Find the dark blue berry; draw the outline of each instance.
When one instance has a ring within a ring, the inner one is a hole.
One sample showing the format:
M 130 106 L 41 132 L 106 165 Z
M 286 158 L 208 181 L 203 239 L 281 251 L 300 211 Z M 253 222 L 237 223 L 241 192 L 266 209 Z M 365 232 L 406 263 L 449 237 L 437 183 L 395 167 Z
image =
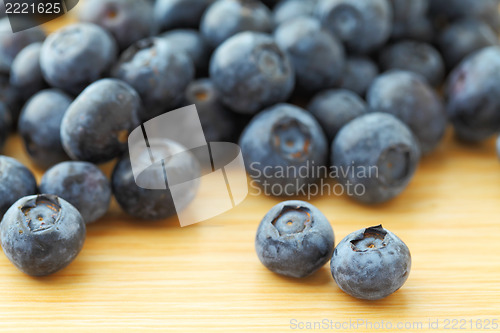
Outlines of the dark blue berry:
M 336 283 L 343 291 L 354 297 L 369 300 L 377 300 L 388 296 L 401 288 L 408 278 L 411 268 L 411 254 L 406 244 L 393 233 L 379 225 L 359 230 L 348 235 L 336 246 L 331 261 L 331 272 Z
M 387 0 L 320 0 L 316 9 L 316 16 L 321 20 L 323 26 L 343 41 L 349 51 L 357 53 L 368 53 L 378 48 L 386 42 L 390 36 L 392 25 L 392 8 Z
M 43 176 L 40 185 L 40 192 L 42 193 L 55 195 L 67 201 L 77 208 L 86 223 L 90 223 L 95 221 L 102 217 L 108 210 L 112 194 L 110 183 L 107 178 L 99 168 L 90 162 L 69 161 L 57 164 L 48 170 Z
M 210 52 L 208 45 L 201 35 L 197 30 L 187 29 L 178 29 L 164 33 L 160 37 L 170 43 L 171 47 L 174 52 L 185 52 L 191 59 L 196 68 L 196 74 L 199 75 L 207 72 L 209 60 Z
M 296 196 L 306 186 L 317 181 L 319 176 L 315 170 L 327 164 L 328 143 L 321 127 L 313 116 L 308 112 L 298 107 L 288 104 L 279 104 L 263 111 L 253 118 L 242 134 L 239 142 L 242 152 L 247 172 L 264 190 L 266 194 L 285 196 Z M 297 176 L 300 169 L 301 176 Z
M 24 197 L 16 202 L 6 213 L 0 226 L 1 244 L 4 252 L 10 261 L 23 273 L 34 276 L 45 276 L 56 272 L 64 268 L 74 260 L 82 248 L 86 237 L 86 229 L 82 218 L 77 209 L 64 200 L 55 196 L 42 194 Z
M 201 174 L 200 166 L 195 156 L 174 141 L 154 139 L 149 139 L 149 147 L 155 147 L 155 155 L 170 156 L 165 159 L 152 162 L 149 151 L 140 146 L 138 151 L 131 147 L 135 164 L 150 165 L 143 173 L 134 176 L 129 155 L 124 155 L 114 168 L 112 176 L 112 187 L 114 196 L 121 207 L 127 214 L 140 219 L 152 220 L 168 218 L 176 214 L 176 209 L 186 207 L 196 195 L 197 189 L 194 185 L 186 190 L 183 198 L 179 199 L 183 202 L 174 202 L 171 192 L 167 185 L 169 180 L 164 177 L 178 171 L 183 173 L 183 178 L 191 180 L 199 178 Z M 142 187 L 138 186 L 136 180 L 140 182 Z
M 5 17 L 0 20 L 0 73 L 5 74 L 9 74 L 10 72 L 11 65 L 17 55 L 23 48 L 32 43 L 44 41 L 45 37 L 45 34 L 41 28 L 37 27 L 13 33 L 9 20 L 9 18 Z
M 18 125 L 19 134 L 21 135 L 26 150 L 33 161 L 42 168 L 47 168 L 62 161 L 69 159 L 62 146 L 60 134 L 61 124 L 64 114 L 72 102 L 72 98 L 60 90 L 51 89 L 41 91 L 33 96 L 25 105 L 21 113 Z
M 33 43 L 24 48 L 16 57 L 12 63 L 10 75 L 10 84 L 22 94 L 23 99 L 27 99 L 47 86 L 42 74 L 40 64 L 40 58 L 42 43 Z
M 483 49 L 475 53 L 464 59 L 453 71 L 448 78 L 446 90 L 447 100 L 447 111 L 456 133 L 460 139 L 467 141 L 476 142 L 482 141 L 490 137 L 500 131 L 500 84 L 500 47 L 496 46 L 492 46 Z
M 332 142 L 338 132 L 342 127 L 355 118 L 368 112 L 366 104 L 364 100 L 353 92 L 346 90 L 326 90 L 316 95 L 312 100 L 308 106 L 308 110 L 316 117 L 324 130 L 329 142 Z
M 273 272 L 287 276 L 301 278 L 312 274 L 321 268 L 331 258 L 334 245 L 334 233 L 328 220 L 317 208 L 307 202 L 299 201 L 285 201 L 274 206 L 263 218 L 258 228 L 255 242 L 256 252 L 263 265 Z
M 109 161 L 116 157 L 120 156 L 127 146 L 128 134 L 138 125 L 137 114 L 140 108 L 140 99 L 137 93 L 127 84 L 117 79 L 102 79 L 88 86 L 70 105 L 63 118 L 61 126 L 61 140 L 65 151 L 72 159 L 100 163 Z
M 270 10 L 258 0 L 220 0 L 213 3 L 206 11 L 201 21 L 200 30 L 203 36 L 207 42 L 213 49 L 232 36 L 240 32 L 247 31 L 263 32 L 264 33 L 270 32 L 272 28 L 272 19 Z
M 5 104 L 6 103 L 0 102 L 0 152 L 1 152 L 8 137 L 10 133 L 12 124 L 12 121 L 10 112 Z
M 233 36 L 216 49 L 210 64 L 210 78 L 220 94 L 222 101 L 235 112 L 246 114 L 254 114 L 266 107 L 277 103 L 286 101 L 292 93 L 295 82 L 295 77 L 292 65 L 286 53 L 280 49 L 271 36 L 265 34 L 253 32 L 244 32 Z
M 498 45 L 498 38 L 495 32 L 485 23 L 481 21 L 472 19 L 462 19 L 450 25 L 439 34 L 438 45 L 439 47 L 448 69 L 452 69 L 467 56 L 485 47 Z
M 374 81 L 367 94 L 367 102 L 372 110 L 389 113 L 395 116 L 405 123 L 411 129 L 418 140 L 423 154 L 429 153 L 437 147 L 443 138 L 447 124 L 447 118 L 444 104 L 439 95 L 427 84 L 423 78 L 413 73 L 405 71 L 394 70 L 381 75 Z
M 273 10 L 273 20 L 275 27 L 289 20 L 296 18 L 300 16 L 313 16 L 318 0 L 311 0 L 307 1 L 301 0 L 282 0 L 276 5 Z
M 150 36 L 154 29 L 154 20 L 152 19 L 153 11 L 153 5 L 150 1 L 144 0 L 86 0 L 79 7 L 78 16 L 80 21 L 93 23 L 99 25 L 113 35 L 118 44 L 119 48 L 123 50 L 135 42 L 139 40 Z
M 345 192 L 359 202 L 369 204 L 381 203 L 392 199 L 401 193 L 406 188 L 413 176 L 419 163 L 420 153 L 418 142 L 408 127 L 394 116 L 384 113 L 370 113 L 352 120 L 339 131 L 333 143 L 331 151 L 331 159 L 336 172 L 337 180 L 347 189 L 353 189 Z
M 154 19 L 157 30 L 161 32 L 178 28 L 198 28 L 203 14 L 209 5 L 213 3 L 216 0 L 158 0 L 155 2 L 154 13 Z
M 116 59 L 117 51 L 116 43 L 111 35 L 104 29 L 94 24 L 88 23 L 79 23 L 64 27 L 50 35 L 43 44 L 40 59 L 40 63 L 43 75 L 46 81 L 53 87 L 61 89 L 73 94 L 79 94 L 86 86 L 104 76 Z
M 10 157 L 0 155 L 0 218 L 2 217 L 12 204 L 22 197 L 37 193 L 37 186 L 35 178 L 29 169 L 16 160 Z
M 353 91 L 354 92 L 361 96 L 365 95 L 367 90 L 373 81 L 379 74 L 379 67 L 370 59 L 365 57 L 351 56 L 346 59 L 344 71 L 342 78 L 341 88 Z
M 445 72 L 445 67 L 444 62 L 439 52 L 432 46 L 426 43 L 411 41 L 402 41 L 384 48 L 380 55 L 380 62 L 381 68 L 385 71 L 392 69 L 397 69 L 410 71 L 422 75 L 432 86 L 439 86 L 443 80 Z
M 149 38 L 138 41 L 134 44 L 123 53 L 112 72 L 113 76 L 120 79 L 129 84 L 137 91 L 141 98 L 143 107 L 139 115 L 141 120 L 146 121 L 167 111 L 173 110 L 178 107 L 183 98 L 183 94 L 187 86 L 194 77 L 194 67 L 190 58 L 183 52 L 177 52 L 174 46 L 160 38 Z
M 300 17 L 287 21 L 277 28 L 274 35 L 277 43 L 281 49 L 288 53 L 296 74 L 296 84 L 298 89 L 307 92 L 312 93 L 337 86 L 341 79 L 344 67 L 344 49 L 341 43 L 327 31 L 322 28 L 319 21 L 312 17 Z

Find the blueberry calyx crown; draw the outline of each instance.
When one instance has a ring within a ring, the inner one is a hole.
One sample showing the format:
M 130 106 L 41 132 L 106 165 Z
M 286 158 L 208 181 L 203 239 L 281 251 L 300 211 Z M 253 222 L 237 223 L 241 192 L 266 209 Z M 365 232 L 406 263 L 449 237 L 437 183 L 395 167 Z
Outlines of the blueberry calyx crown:
M 380 225 L 377 226 L 369 227 L 364 230 L 363 234 L 357 237 L 351 241 L 351 247 L 353 251 L 358 252 L 365 252 L 379 249 L 385 247 L 387 243 L 386 239 L 387 231 Z
M 274 219 L 271 223 L 272 223 L 279 233 L 280 236 L 296 234 L 303 232 L 307 230 L 312 227 L 313 219 L 311 212 L 308 208 L 301 206 L 284 206 L 278 215 Z
M 272 145 L 277 152 L 283 157 L 291 161 L 304 161 L 310 153 L 311 148 L 312 136 L 309 130 L 302 124 L 294 118 L 286 117 L 277 122 L 272 129 Z
M 23 214 L 23 219 L 27 226 L 31 232 L 40 232 L 52 228 L 59 219 L 61 208 L 58 197 L 53 195 L 38 195 L 34 198 L 29 200 L 20 207 Z

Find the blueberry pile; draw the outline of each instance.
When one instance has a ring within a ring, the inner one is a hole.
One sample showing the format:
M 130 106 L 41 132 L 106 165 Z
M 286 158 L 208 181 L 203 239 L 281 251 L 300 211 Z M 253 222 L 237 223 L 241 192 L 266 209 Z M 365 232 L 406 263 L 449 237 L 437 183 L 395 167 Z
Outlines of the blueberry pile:
M 40 27 L 12 34 L 7 17 L 0 18 L 0 150 L 11 133 L 18 132 L 33 163 L 47 172 L 38 186 L 30 171 L 12 158 L 0 156 L 0 209 L 2 246 L 8 257 L 25 273 L 44 276 L 64 267 L 76 256 L 84 239 L 85 225 L 106 215 L 112 195 L 126 213 L 139 219 L 160 219 L 176 214 L 170 191 L 147 190 L 135 184 L 127 147 L 129 134 L 142 123 L 174 109 L 196 103 L 207 141 L 232 141 L 240 144 L 248 173 L 257 186 L 283 189 L 277 196 L 297 197 L 306 187 L 333 177 L 337 185 L 364 189 L 346 194 L 364 204 L 384 203 L 400 194 L 410 182 L 422 156 L 429 155 L 439 146 L 449 123 L 460 140 L 479 143 L 500 132 L 500 47 L 497 35 L 500 31 L 499 0 L 85 0 L 77 7 L 79 22 L 64 27 L 47 36 Z M 273 270 L 293 277 L 311 274 L 333 255 L 333 234 L 325 217 L 307 203 L 285 202 L 268 214 L 269 223 L 260 227 L 257 242 L 260 259 Z M 402 247 L 394 235 L 378 226 L 351 235 L 345 243 L 355 252 L 336 261 L 340 266 L 354 261 L 361 265 L 377 251 L 393 251 L 391 246 Z M 359 281 L 360 290 L 351 290 L 353 278 L 332 260 L 332 271 L 341 288 L 354 295 L 376 299 L 396 290 L 405 278 L 400 276 L 383 290 L 366 291 L 365 281 Z M 196 159 L 168 160 L 163 167 L 200 172 Z M 107 178 L 96 165 L 117 160 L 111 179 Z M 159 142 L 160 149 L 174 151 L 180 148 L 176 142 Z M 151 184 L 163 176 L 161 167 L 150 169 Z M 405 266 L 409 270 L 409 256 L 402 258 L 395 275 Z M 362 249 L 370 235 L 374 248 Z M 275 255 L 292 256 L 294 260 L 285 262 Z M 192 193 L 185 193 L 185 203 L 192 199 Z M 376 169 L 374 173 L 347 172 Z M 334 259 L 345 250 L 334 251 Z

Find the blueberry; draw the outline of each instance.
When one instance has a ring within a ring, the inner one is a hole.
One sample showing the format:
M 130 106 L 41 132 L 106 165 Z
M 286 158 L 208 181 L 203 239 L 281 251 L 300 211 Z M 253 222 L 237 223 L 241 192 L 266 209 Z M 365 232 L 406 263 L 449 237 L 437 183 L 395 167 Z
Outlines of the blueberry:
M 139 94 L 143 103 L 143 107 L 140 115 L 140 119 L 145 121 L 177 107 L 182 100 L 184 90 L 194 77 L 194 67 L 190 58 L 183 52 L 175 52 L 175 49 L 167 42 L 160 38 L 148 38 L 135 43 L 122 54 L 118 62 L 112 71 L 112 75 L 130 84 Z
M 271 36 L 265 34 L 252 32 L 244 32 L 233 36 L 216 49 L 210 64 L 210 77 L 221 96 L 222 101 L 235 112 L 246 114 L 254 114 L 266 107 L 277 103 L 286 101 L 293 91 L 295 80 L 293 68 L 287 55 L 280 49 Z
M 433 29 L 432 24 L 427 17 L 427 13 L 429 5 L 429 0 L 390 0 L 393 10 L 393 22 L 391 36 L 394 39 L 405 39 L 403 38 L 413 39 L 421 41 L 430 41 L 432 38 Z
M 40 63 L 43 75 L 45 79 L 52 87 L 61 89 L 73 94 L 78 94 L 89 84 L 104 76 L 116 59 L 117 49 L 116 43 L 111 35 L 104 29 L 94 24 L 88 23 L 79 23 L 66 26 L 48 36 L 46 40 L 43 44 L 40 59 Z
M 186 105 L 191 105 L 195 103 L 201 123 L 207 142 L 212 142 L 233 141 L 235 136 L 238 134 L 239 125 L 243 120 L 238 118 L 243 116 L 235 114 L 225 107 L 221 102 L 218 93 L 209 78 L 192 81 L 187 88 L 185 94 L 185 101 Z
M 138 125 L 137 114 L 140 108 L 140 99 L 137 93 L 127 84 L 117 79 L 102 79 L 91 84 L 75 99 L 66 112 L 61 123 L 61 140 L 65 151 L 72 159 L 100 163 L 107 162 L 120 155 L 126 148 L 129 133 Z
M 201 173 L 200 165 L 196 157 L 176 142 L 167 140 L 149 139 L 149 147 L 155 147 L 155 154 L 171 156 L 164 160 L 151 162 L 149 151 L 144 149 L 131 155 L 138 159 L 133 162 L 150 166 L 145 171 L 136 177 L 145 187 L 139 187 L 136 182 L 129 155 L 124 155 L 115 166 L 112 176 L 112 190 L 118 203 L 126 213 L 136 218 L 148 220 L 164 219 L 176 215 L 176 205 L 181 209 L 187 206 L 195 197 L 197 189 L 194 185 L 186 190 L 180 204 L 178 202 L 174 203 L 170 189 L 159 189 L 159 184 L 163 185 L 168 183 L 165 175 L 172 175 L 172 172 L 181 172 L 186 179 L 196 179 L 200 177 Z
M 498 38 L 495 32 L 484 22 L 472 19 L 462 19 L 450 25 L 440 33 L 438 40 L 439 47 L 448 69 L 452 69 L 467 56 L 485 47 L 498 45 Z
M 255 242 L 256 252 L 263 265 L 273 272 L 287 276 L 301 278 L 312 274 L 321 268 L 331 258 L 334 245 L 334 233 L 328 220 L 317 208 L 307 202 L 299 201 L 284 201 L 273 207 L 263 218 L 258 228 Z
M 415 173 L 420 157 L 420 152 L 418 144 L 410 130 L 405 124 L 390 114 L 374 112 L 354 119 L 341 129 L 334 140 L 331 151 L 331 160 L 339 182 L 347 189 L 351 188 L 351 191 L 344 191 L 354 199 L 362 203 L 371 204 L 382 203 L 390 200 L 398 195 L 405 189 Z
M 349 51 L 357 53 L 368 53 L 376 49 L 385 43 L 390 36 L 392 25 L 392 8 L 387 0 L 320 0 L 316 9 L 316 14 L 320 19 L 324 27 L 329 30 L 344 42 Z
M 273 10 L 273 22 L 276 27 L 285 22 L 292 19 L 296 18 L 300 16 L 313 16 L 315 8 L 317 4 L 318 0 L 311 0 L 307 1 L 301 0 L 282 0 L 276 5 Z
M 14 87 L 10 83 L 8 75 L 0 74 L 0 102 L 5 104 L 10 113 L 13 127 L 17 126 L 17 122 L 23 103 L 23 98 L 20 90 Z
M 113 35 L 118 44 L 119 48 L 123 50 L 135 42 L 139 40 L 150 36 L 154 30 L 153 9 L 153 5 L 150 1 L 144 0 L 87 0 L 79 7 L 78 16 L 80 21 L 93 23 L 99 25 Z
M 371 109 L 392 114 L 408 125 L 415 135 L 419 142 L 422 153 L 427 154 L 434 150 L 442 140 L 447 126 L 447 118 L 444 104 L 438 94 L 419 76 L 410 72 L 395 70 L 381 75 L 374 81 L 367 94 L 367 101 Z
M 479 1 L 475 0 L 432 0 L 430 3 L 429 12 L 430 16 L 439 21 L 453 21 L 464 18 L 475 18 L 484 21 L 488 24 L 498 33 L 500 32 L 500 17 L 498 14 L 498 0 L 483 0 Z
M 247 31 L 263 32 L 264 33 L 270 32 L 272 28 L 272 16 L 270 10 L 258 0 L 220 0 L 213 3 L 207 10 L 203 16 L 200 26 L 200 30 L 205 39 L 212 48 L 215 48 L 230 37 L 240 32 Z
M 201 18 L 208 6 L 214 2 L 214 0 L 158 0 L 155 2 L 154 13 L 154 19 L 156 26 L 159 31 L 164 31 L 179 28 L 198 28 L 200 23 Z
M 48 170 L 43 176 L 40 185 L 40 193 L 52 194 L 64 199 L 73 205 L 80 213 L 85 223 L 90 223 L 95 221 L 102 217 L 108 210 L 112 194 L 110 183 L 107 178 L 99 168 L 90 162 L 68 161 L 57 164 Z
M 500 159 L 500 134 L 497 138 L 496 143 L 496 149 L 498 158 Z
M 11 116 L 10 112 L 7 107 L 4 103 L 0 102 L 0 151 L 2 150 L 5 143 L 9 135 L 11 128 L 12 124 L 11 123 Z
M 199 75 L 207 72 L 210 52 L 208 45 L 201 35 L 197 30 L 187 29 L 179 29 L 175 30 L 169 31 L 160 36 L 163 39 L 169 42 L 175 53 L 176 52 L 185 52 L 191 59 L 196 68 L 196 73 Z
M 320 176 L 316 170 L 327 163 L 328 146 L 326 138 L 321 127 L 313 116 L 308 112 L 298 107 L 288 104 L 279 104 L 263 111 L 253 118 L 242 134 L 239 142 L 247 171 L 257 184 L 263 188 L 266 194 L 289 196 L 298 195 L 302 189 L 308 185 L 317 181 Z
M 397 69 L 410 71 L 422 75 L 432 86 L 439 86 L 443 81 L 445 70 L 444 62 L 439 52 L 433 47 L 430 44 L 412 41 L 402 41 L 384 48 L 380 55 L 380 62 L 381 68 L 385 71 L 392 69 Z
M 9 74 L 12 62 L 16 56 L 23 48 L 32 43 L 44 41 L 45 37 L 45 34 L 41 28 L 37 27 L 13 33 L 9 20 L 6 16 L 5 18 L 0 19 L 0 73 Z
M 64 200 L 55 196 L 42 194 L 24 197 L 18 200 L 6 213 L 0 226 L 1 245 L 8 259 L 23 273 L 34 276 L 45 276 L 56 272 L 64 268 L 74 260 L 82 248 L 86 237 L 86 229 L 82 218 L 77 209 Z
M 26 150 L 33 161 L 42 168 L 47 168 L 62 161 L 69 159 L 62 146 L 60 135 L 61 122 L 66 111 L 72 102 L 72 98 L 60 90 L 54 89 L 48 89 L 39 92 L 27 101 L 21 113 L 18 125 L 18 129 L 23 141 Z
M 39 61 L 40 57 L 42 43 L 33 43 L 26 47 L 17 55 L 12 64 L 10 75 L 10 84 L 14 87 L 22 94 L 23 99 L 27 99 L 39 91 L 45 88 L 47 84 L 46 84 L 42 74 Z
M 344 49 L 342 45 L 338 40 L 325 30 L 323 30 L 318 20 L 312 17 L 299 17 L 288 21 L 277 28 L 274 35 L 277 43 L 281 49 L 288 53 L 295 71 L 297 88 L 303 91 L 310 92 L 316 92 L 320 90 L 334 87 L 338 85 L 343 73 L 344 65 Z
M 29 169 L 16 160 L 9 157 L 0 155 L 0 219 L 12 204 L 22 197 L 37 193 L 37 186 L 35 178 Z
M 453 70 L 448 79 L 446 88 L 447 102 L 447 111 L 453 125 L 456 133 L 460 139 L 467 141 L 476 142 L 482 141 L 500 131 L 500 84 L 500 47 L 496 46 L 491 46 L 476 52 L 466 58 Z
M 346 59 L 345 64 L 344 73 L 342 79 L 341 88 L 353 91 L 354 92 L 361 96 L 365 95 L 367 90 L 373 81 L 379 74 L 379 67 L 370 59 L 365 57 L 351 56 Z
M 331 271 L 334 279 L 341 290 L 354 297 L 367 300 L 377 300 L 388 296 L 401 288 L 408 278 L 411 268 L 411 256 L 407 245 L 393 233 L 379 225 L 359 230 L 346 236 L 336 247 L 331 260 Z
M 342 127 L 355 118 L 368 112 L 366 103 L 363 99 L 351 91 L 345 90 L 327 90 L 318 94 L 313 98 L 308 106 L 308 110 L 316 117 L 324 130 L 329 142 L 332 142 L 338 132 Z

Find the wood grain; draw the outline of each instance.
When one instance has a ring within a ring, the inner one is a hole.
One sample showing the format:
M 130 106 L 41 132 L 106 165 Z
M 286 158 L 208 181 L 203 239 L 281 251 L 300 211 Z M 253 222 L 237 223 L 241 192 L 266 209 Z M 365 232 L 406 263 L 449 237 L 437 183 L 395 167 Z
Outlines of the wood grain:
M 383 300 L 372 302 L 359 301 L 341 292 L 334 283 L 327 266 L 309 278 L 299 280 L 281 277 L 270 272 L 261 265 L 254 251 L 254 239 L 257 226 L 263 216 L 279 200 L 251 195 L 237 208 L 212 220 L 181 229 L 175 219 L 156 222 L 137 221 L 122 214 L 115 204 L 105 219 L 88 227 L 88 236 L 82 253 L 67 269 L 47 278 L 29 278 L 14 268 L 4 255 L 0 255 L 0 329 L 7 332 L 40 330 L 56 332 L 95 330 L 104 331 L 141 331 L 147 329 L 170 330 L 178 332 L 231 331 L 290 331 L 293 318 L 301 322 L 328 320 L 338 323 L 360 320 L 370 321 L 374 325 L 383 321 L 392 325 L 422 323 L 422 331 L 415 327 L 405 330 L 410 332 L 427 331 L 429 320 L 440 320 L 440 329 L 432 331 L 442 331 L 446 319 L 482 320 L 500 320 L 500 220 L 500 167 L 492 140 L 480 146 L 460 146 L 448 136 L 437 151 L 423 160 L 412 183 L 402 195 L 390 203 L 374 207 L 361 206 L 343 197 L 321 197 L 312 201 L 330 220 L 335 232 L 337 242 L 354 230 L 381 223 L 394 232 L 408 244 L 413 258 L 412 270 L 408 281 L 400 291 Z M 10 137 L 6 154 L 17 158 L 35 170 L 38 180 L 43 173 L 29 162 L 18 137 Z M 360 326 L 330 331 L 364 332 L 377 330 Z M 467 327 L 466 332 L 481 331 Z M 52 22 L 49 29 L 62 23 Z M 111 164 L 104 167 L 109 173 Z

